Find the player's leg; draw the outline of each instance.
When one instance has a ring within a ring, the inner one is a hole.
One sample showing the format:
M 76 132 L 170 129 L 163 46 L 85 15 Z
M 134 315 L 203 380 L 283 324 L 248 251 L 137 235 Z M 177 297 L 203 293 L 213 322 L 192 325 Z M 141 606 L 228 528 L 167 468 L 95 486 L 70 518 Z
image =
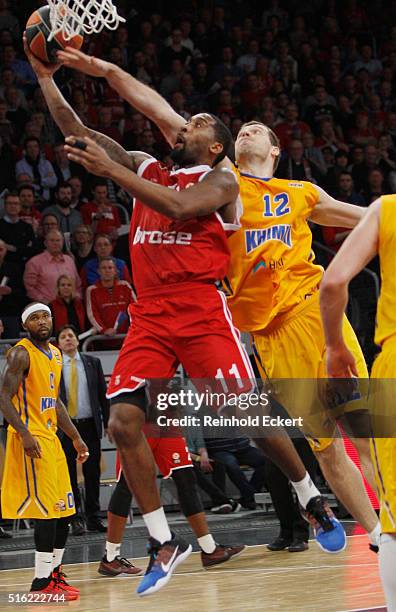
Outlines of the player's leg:
M 99 573 L 106 576 L 114 576 L 122 574 L 136 575 L 142 572 L 141 568 L 136 567 L 127 560 L 121 556 L 121 545 L 132 500 L 132 496 L 121 470 L 119 479 L 110 499 L 107 514 L 107 522 L 106 551 L 101 560 L 98 570 Z
M 34 526 L 35 556 L 35 573 L 31 588 L 32 591 L 42 591 L 48 587 L 52 579 L 53 559 L 53 552 L 55 543 L 57 518 L 47 520 L 43 519 L 36 519 Z
M 396 574 L 395 570 L 396 560 L 396 533 L 383 533 L 381 536 L 379 552 L 380 575 L 385 595 L 388 612 L 392 612 L 396 611 Z

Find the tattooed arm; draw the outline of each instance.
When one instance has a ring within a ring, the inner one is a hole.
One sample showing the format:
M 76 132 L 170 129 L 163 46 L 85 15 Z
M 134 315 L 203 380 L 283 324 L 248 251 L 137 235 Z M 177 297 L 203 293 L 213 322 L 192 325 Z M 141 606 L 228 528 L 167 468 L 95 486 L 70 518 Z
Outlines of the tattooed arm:
M 70 418 L 65 406 L 59 396 L 56 405 L 56 409 L 58 425 L 61 430 L 73 441 L 73 445 L 77 453 L 77 461 L 81 463 L 85 462 L 89 456 L 88 448 L 82 439 L 78 431 Z
M 25 52 L 37 76 L 42 91 L 50 112 L 54 120 L 65 137 L 73 134 L 78 137 L 88 136 L 105 149 L 111 159 L 131 170 L 136 172 L 141 162 L 151 156 L 139 151 L 134 151 L 128 152 L 119 144 L 109 137 L 85 126 L 76 113 L 65 99 L 52 77 L 61 64 L 44 64 L 31 53 L 28 48 L 24 36 L 24 46 Z
M 41 449 L 38 441 L 29 431 L 16 410 L 11 400 L 17 393 L 24 376 L 29 371 L 30 362 L 29 355 L 25 348 L 19 346 L 9 351 L 4 371 L 0 383 L 0 407 L 7 421 L 17 432 L 21 438 L 26 455 L 32 458 L 41 458 Z

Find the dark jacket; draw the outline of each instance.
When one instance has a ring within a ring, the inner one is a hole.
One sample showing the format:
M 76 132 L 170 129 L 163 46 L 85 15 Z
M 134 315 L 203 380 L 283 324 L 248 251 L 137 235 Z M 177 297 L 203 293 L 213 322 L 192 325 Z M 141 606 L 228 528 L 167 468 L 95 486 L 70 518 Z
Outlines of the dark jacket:
M 86 354 L 80 353 L 85 370 L 89 392 L 92 412 L 97 432 L 99 439 L 103 434 L 103 425 L 106 429 L 109 417 L 109 402 L 106 398 L 106 384 L 100 360 L 96 357 Z M 62 376 L 60 388 L 60 398 L 67 407 L 67 396 L 63 376 Z

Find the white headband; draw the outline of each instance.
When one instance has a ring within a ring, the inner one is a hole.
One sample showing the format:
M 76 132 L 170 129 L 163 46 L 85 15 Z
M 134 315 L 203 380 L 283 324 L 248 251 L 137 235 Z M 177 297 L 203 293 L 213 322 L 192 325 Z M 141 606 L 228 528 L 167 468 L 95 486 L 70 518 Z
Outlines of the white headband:
M 21 316 L 22 322 L 24 324 L 25 324 L 28 318 L 34 313 L 38 311 L 44 311 L 51 315 L 51 311 L 49 307 L 45 304 L 41 303 L 35 303 L 25 309 Z

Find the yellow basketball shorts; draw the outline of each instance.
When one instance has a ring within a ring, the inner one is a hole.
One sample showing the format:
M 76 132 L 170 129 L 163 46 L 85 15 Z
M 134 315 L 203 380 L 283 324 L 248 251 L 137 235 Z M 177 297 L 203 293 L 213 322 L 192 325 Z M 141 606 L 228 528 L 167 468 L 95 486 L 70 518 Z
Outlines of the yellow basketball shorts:
M 256 359 L 262 380 L 276 381 L 280 379 L 289 379 L 290 381 L 279 381 L 279 385 L 275 385 L 275 393 L 279 387 L 279 394 L 275 397 L 284 407 L 292 418 L 301 418 L 302 422 L 301 429 L 314 451 L 322 451 L 330 445 L 336 431 L 335 415 L 330 413 L 322 401 L 319 401 L 319 385 L 316 379 L 326 379 L 326 350 L 324 333 L 319 304 L 319 296 L 317 292 L 290 313 L 280 317 L 264 331 L 253 335 Z M 348 320 L 344 316 L 343 333 L 345 342 L 355 357 L 359 376 L 368 379 L 368 373 L 363 354 L 355 334 Z M 358 408 L 356 400 L 349 403 L 343 410 L 351 411 Z M 336 417 L 340 416 L 338 411 Z
M 20 437 L 17 433 L 8 432 L 4 470 L 1 493 L 2 517 L 10 519 L 44 519 L 61 518 L 75 514 L 75 504 L 65 455 L 58 437 L 45 438 L 40 436 L 36 436 L 41 448 L 41 459 L 32 459 L 25 454 Z
M 370 393 L 378 407 L 374 406 L 372 417 L 375 422 L 378 418 L 382 421 L 385 414 L 387 423 L 394 422 L 393 432 L 387 430 L 388 435 L 394 437 L 377 437 L 372 440 L 371 449 L 380 501 L 380 520 L 383 533 L 396 533 L 396 409 L 395 404 L 396 368 L 396 341 L 389 341 L 384 344 L 382 351 L 375 361 L 373 366 L 371 378 Z M 374 421 L 374 432 L 378 429 Z

